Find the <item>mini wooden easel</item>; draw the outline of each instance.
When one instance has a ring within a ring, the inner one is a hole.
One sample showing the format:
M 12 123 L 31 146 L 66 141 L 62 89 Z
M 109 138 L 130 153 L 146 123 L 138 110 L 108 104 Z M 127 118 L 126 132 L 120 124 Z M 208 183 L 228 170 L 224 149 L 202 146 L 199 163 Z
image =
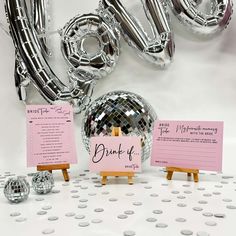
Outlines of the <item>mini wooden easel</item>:
M 102 180 L 101 181 L 102 185 L 106 185 L 107 181 L 107 176 L 113 176 L 117 177 L 122 176 L 127 176 L 128 178 L 128 184 L 132 185 L 133 184 L 133 180 L 132 178 L 134 177 L 134 173 L 132 172 L 108 172 L 102 171 L 101 173 L 100 171 L 100 176 L 102 176 Z M 113 127 L 112 132 L 112 136 L 120 136 L 122 135 L 121 128 L 119 127 Z
M 166 168 L 167 174 L 167 179 L 170 180 L 172 179 L 173 173 L 174 172 L 183 172 L 187 173 L 187 176 L 190 177 L 191 177 L 191 174 L 193 174 L 194 180 L 194 182 L 198 182 L 199 180 L 198 176 L 199 172 L 199 170 L 197 169 L 190 169 L 182 168 L 172 167 L 168 167 Z
M 52 173 L 52 170 L 62 170 L 63 176 L 65 181 L 67 182 L 69 181 L 69 177 L 67 169 L 71 168 L 70 167 L 70 165 L 68 164 L 58 164 L 56 165 L 38 165 L 37 167 L 37 171 L 50 171 L 48 172 Z

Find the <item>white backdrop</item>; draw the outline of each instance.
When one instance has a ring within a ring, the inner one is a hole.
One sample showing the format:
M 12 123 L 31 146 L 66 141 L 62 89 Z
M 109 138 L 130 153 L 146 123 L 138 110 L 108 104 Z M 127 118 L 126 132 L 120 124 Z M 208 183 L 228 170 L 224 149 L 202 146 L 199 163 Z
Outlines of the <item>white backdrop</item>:
M 235 155 L 236 139 L 236 74 L 235 70 L 236 64 L 236 47 L 235 43 L 236 33 L 236 17 L 233 18 L 228 28 L 219 36 L 210 40 L 197 39 L 182 27 L 172 15 L 172 21 L 175 33 L 176 53 L 172 65 L 165 70 L 161 70 L 145 62 L 137 56 L 135 52 L 122 41 L 122 52 L 115 71 L 106 78 L 99 81 L 95 89 L 93 99 L 112 90 L 127 90 L 143 96 L 155 109 L 160 119 L 181 120 L 214 120 L 225 121 L 223 172 L 234 173 L 236 170 L 236 159 Z M 1 77 L 0 96 L 0 106 L 1 110 L 0 123 L 0 169 L 5 171 L 13 169 L 22 169 L 26 167 L 26 143 L 25 106 L 18 99 L 14 85 L 14 47 L 10 37 L 0 30 L 0 73 Z M 77 14 L 94 12 L 98 5 L 98 0 L 83 1 L 79 0 L 56 0 L 51 2 L 50 11 L 51 21 L 50 30 L 55 30 L 63 27 L 68 20 Z M 59 36 L 55 35 L 51 37 L 51 47 L 53 54 L 50 64 L 60 78 L 66 78 L 66 71 L 67 67 L 60 51 Z M 75 134 L 77 142 L 78 164 L 73 168 L 87 168 L 88 155 L 83 146 L 80 132 L 82 115 L 76 115 L 75 120 Z M 123 0 L 131 11 L 144 22 L 143 11 L 139 0 L 131 1 Z M 6 25 L 3 0 L 0 4 L 0 21 Z M 33 100 L 39 102 L 40 100 L 36 93 L 31 96 Z M 149 169 L 149 160 L 144 167 Z

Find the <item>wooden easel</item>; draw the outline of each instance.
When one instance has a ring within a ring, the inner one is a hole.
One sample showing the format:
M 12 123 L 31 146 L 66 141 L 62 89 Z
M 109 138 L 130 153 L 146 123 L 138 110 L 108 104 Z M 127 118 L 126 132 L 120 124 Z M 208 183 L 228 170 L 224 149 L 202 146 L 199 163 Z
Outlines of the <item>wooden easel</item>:
M 172 167 L 168 167 L 166 168 L 167 174 L 167 179 L 170 180 L 172 179 L 173 173 L 174 172 L 183 172 L 187 173 L 187 176 L 190 177 L 191 177 L 191 174 L 193 174 L 194 180 L 194 182 L 198 182 L 199 180 L 198 173 L 199 175 L 199 170 L 197 169 L 190 169 L 182 168 Z
M 71 168 L 70 167 L 70 165 L 68 164 L 59 164 L 55 165 L 38 165 L 37 167 L 37 171 L 49 171 L 51 174 L 53 170 L 62 170 L 63 176 L 65 181 L 67 182 L 69 181 L 69 177 L 67 169 Z
M 107 181 L 107 177 L 109 176 L 113 176 L 117 177 L 122 176 L 127 176 L 128 178 L 128 184 L 132 185 L 133 184 L 133 180 L 134 174 L 133 172 L 110 172 L 102 171 L 101 173 L 100 171 L 100 176 L 102 176 L 102 180 L 101 181 L 102 185 L 106 185 Z M 119 127 L 113 127 L 112 132 L 112 136 L 122 136 L 121 128 Z

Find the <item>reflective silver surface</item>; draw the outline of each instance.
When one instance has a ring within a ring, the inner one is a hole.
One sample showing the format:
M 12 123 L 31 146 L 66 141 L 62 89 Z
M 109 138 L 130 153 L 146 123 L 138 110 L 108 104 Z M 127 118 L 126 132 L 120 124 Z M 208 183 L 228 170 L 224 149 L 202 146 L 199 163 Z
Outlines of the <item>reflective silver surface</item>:
M 30 186 L 26 179 L 22 177 L 17 177 L 15 178 L 9 178 L 4 187 L 4 194 L 5 196 L 10 202 L 17 203 L 21 202 L 27 199 L 30 192 Z
M 198 0 L 168 0 L 169 5 L 173 12 L 182 24 L 186 25 L 189 29 L 196 33 L 207 35 L 211 35 L 220 32 L 226 28 L 230 21 L 233 11 L 233 5 L 232 0 L 209 0 L 210 10 L 209 12 L 205 13 L 199 10 L 199 5 L 203 2 Z
M 118 60 L 120 52 L 120 37 L 117 29 L 110 21 L 108 25 L 108 23 L 98 15 L 90 13 L 91 14 L 86 14 L 77 16 L 70 20 L 63 29 L 62 34 L 61 49 L 64 56 L 69 65 L 74 72 L 79 74 L 90 73 L 95 77 L 99 79 L 105 76 L 113 70 Z
M 32 186 L 35 192 L 39 194 L 46 194 L 50 192 L 54 186 L 54 181 L 53 176 L 50 172 L 46 171 L 41 171 L 43 172 L 38 172 L 33 176 L 32 181 Z
M 115 91 L 106 94 L 93 101 L 85 113 L 82 125 L 82 134 L 83 142 L 87 150 L 89 151 L 90 145 L 90 138 L 96 136 L 102 135 L 103 136 L 111 136 L 113 126 L 114 127 L 121 127 L 122 135 L 127 136 L 137 136 L 141 138 L 142 144 L 142 162 L 149 158 L 150 154 L 150 150 L 152 141 L 152 133 L 154 122 L 157 118 L 157 116 L 153 108 L 140 96 L 136 94 L 130 92 L 122 91 Z
M 130 46 L 136 49 L 136 50 L 141 57 L 150 62 L 162 67 L 167 66 L 172 60 L 174 53 L 174 45 L 173 34 L 170 23 L 169 15 L 163 0 L 141 0 L 146 15 L 152 29 L 153 36 L 149 37 L 140 24 L 127 10 L 119 0 L 101 0 L 100 4 L 100 8 L 104 16 L 111 15 L 119 23 L 120 29 L 125 39 Z
M 10 29 L 10 32 L 14 43 L 19 60 L 16 64 L 16 72 L 15 74 L 17 87 L 20 94 L 20 98 L 26 99 L 26 96 L 24 83 L 29 79 L 48 102 L 52 104 L 64 102 L 68 102 L 74 106 L 74 111 L 77 113 L 81 112 L 82 108 L 86 106 L 83 102 L 87 102 L 90 98 L 95 82 L 94 78 L 90 77 L 86 74 L 79 76 L 79 80 L 77 75 L 70 80 L 70 85 L 68 86 L 64 85 L 56 76 L 47 62 L 42 52 L 40 42 L 37 36 L 37 34 L 30 20 L 27 9 L 25 0 L 6 0 L 5 7 Z M 22 71 L 22 75 L 17 72 Z
M 48 1 L 50 0 L 31 0 L 31 8 L 33 24 L 35 29 L 37 33 L 37 35 L 40 35 L 45 34 L 48 29 L 48 25 L 49 21 L 48 16 Z M 46 36 L 44 37 L 42 37 L 39 39 L 41 48 L 44 55 L 46 56 L 50 56 L 50 50 L 48 49 L 47 40 Z

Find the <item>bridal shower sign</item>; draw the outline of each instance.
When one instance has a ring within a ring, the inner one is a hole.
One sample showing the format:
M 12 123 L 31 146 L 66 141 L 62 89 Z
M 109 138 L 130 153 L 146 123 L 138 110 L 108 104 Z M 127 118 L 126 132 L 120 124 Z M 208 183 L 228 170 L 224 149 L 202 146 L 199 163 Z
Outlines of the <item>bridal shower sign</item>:
M 75 141 L 74 137 L 73 116 L 73 111 L 71 105 L 28 105 L 26 109 L 27 125 L 27 167 L 34 167 L 38 165 L 69 164 L 74 164 L 77 162 L 76 155 Z
M 136 137 L 123 137 L 125 136 L 117 137 L 105 137 L 95 137 L 91 138 L 90 155 L 90 162 L 89 167 L 91 171 L 96 172 L 106 171 L 117 172 L 141 172 L 141 143 L 140 138 Z
M 176 167 L 196 169 L 212 171 L 222 171 L 222 162 L 223 140 L 223 122 L 201 121 L 156 121 L 154 129 L 153 142 L 151 164 L 155 166 L 170 167 Z

